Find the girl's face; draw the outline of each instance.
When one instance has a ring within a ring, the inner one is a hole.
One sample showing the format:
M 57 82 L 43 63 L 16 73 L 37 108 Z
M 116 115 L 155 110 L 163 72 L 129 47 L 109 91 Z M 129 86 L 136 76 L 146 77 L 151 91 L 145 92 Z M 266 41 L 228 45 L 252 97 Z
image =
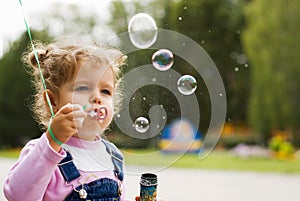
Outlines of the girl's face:
M 58 99 L 57 109 L 59 109 L 63 106 L 68 103 L 75 104 L 79 104 L 84 107 L 86 105 L 86 112 L 92 111 L 100 106 L 104 106 L 107 110 L 107 114 L 106 118 L 102 121 L 100 121 L 96 118 L 88 115 L 84 120 L 83 125 L 78 131 L 78 136 L 83 139 L 90 140 L 94 140 L 96 135 L 104 131 L 111 122 L 113 117 L 114 105 L 113 99 L 115 91 L 115 80 L 113 70 L 109 67 L 94 66 L 96 65 L 89 62 L 81 62 L 80 67 L 74 79 L 70 81 L 65 84 L 59 89 L 60 93 Z

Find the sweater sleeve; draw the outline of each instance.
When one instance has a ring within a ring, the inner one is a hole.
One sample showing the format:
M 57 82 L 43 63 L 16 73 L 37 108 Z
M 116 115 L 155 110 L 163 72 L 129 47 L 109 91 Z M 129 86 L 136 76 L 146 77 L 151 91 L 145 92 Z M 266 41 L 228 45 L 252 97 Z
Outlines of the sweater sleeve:
M 22 150 L 19 158 L 15 165 L 11 169 L 5 181 L 4 186 L 4 193 L 6 197 L 9 201 L 17 201 L 21 200 L 26 201 L 33 201 L 42 200 L 48 185 L 53 174 L 58 164 L 67 154 L 63 151 L 58 153 L 49 145 L 49 141 L 44 133 L 39 139 L 33 140 L 27 143 Z

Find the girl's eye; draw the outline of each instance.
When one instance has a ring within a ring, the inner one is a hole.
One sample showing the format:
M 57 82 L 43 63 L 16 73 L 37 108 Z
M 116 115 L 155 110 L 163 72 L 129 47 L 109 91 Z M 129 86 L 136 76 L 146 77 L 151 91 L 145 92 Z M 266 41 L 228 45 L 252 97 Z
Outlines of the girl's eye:
M 88 91 L 89 91 L 89 88 L 86 86 L 79 86 L 81 87 L 77 87 L 76 90 L 77 91 L 81 92 Z
M 107 95 L 111 95 L 111 94 L 110 90 L 104 89 L 102 89 L 101 92 L 102 93 Z

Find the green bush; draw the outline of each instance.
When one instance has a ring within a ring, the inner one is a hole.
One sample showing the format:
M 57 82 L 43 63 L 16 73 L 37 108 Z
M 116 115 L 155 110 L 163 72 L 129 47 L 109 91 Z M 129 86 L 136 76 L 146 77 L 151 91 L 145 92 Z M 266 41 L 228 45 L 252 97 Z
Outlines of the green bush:
M 295 153 L 295 149 L 293 145 L 288 140 L 287 142 L 286 138 L 280 135 L 279 135 L 272 137 L 269 142 L 269 149 L 275 152 L 276 156 L 279 158 L 288 158 L 294 154 Z

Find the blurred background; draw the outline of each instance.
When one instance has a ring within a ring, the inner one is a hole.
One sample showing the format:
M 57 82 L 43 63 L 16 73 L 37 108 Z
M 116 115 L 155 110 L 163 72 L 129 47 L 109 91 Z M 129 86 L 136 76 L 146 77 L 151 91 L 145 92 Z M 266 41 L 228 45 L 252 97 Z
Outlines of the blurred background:
M 148 13 L 155 19 L 158 28 L 172 30 L 185 35 L 201 45 L 210 56 L 217 67 L 225 85 L 227 102 L 227 113 L 226 120 L 221 137 L 215 150 L 229 150 L 243 157 L 253 156 L 260 157 L 275 157 L 281 159 L 295 159 L 299 156 L 300 136 L 300 64 L 299 60 L 300 50 L 300 1 L 295 0 L 151 0 L 135 1 L 131 0 L 93 1 L 44 1 L 24 0 L 23 5 L 31 30 L 33 39 L 48 42 L 59 36 L 71 34 L 89 35 L 96 40 L 103 41 L 110 37 L 127 31 L 129 20 L 136 14 L 140 12 Z M 19 2 L 10 2 L 7 6 L 1 5 L 2 12 L 1 20 L 0 67 L 0 150 L 22 147 L 29 140 L 40 136 L 41 132 L 38 125 L 34 122 L 30 108 L 34 92 L 31 86 L 31 79 L 20 59 L 30 40 L 25 28 Z M 150 86 L 136 92 L 134 99 L 131 103 L 134 108 L 131 113 L 133 119 L 148 112 L 151 105 L 156 104 L 163 104 L 166 111 L 168 124 L 180 116 L 180 108 L 172 95 L 163 89 L 157 90 Z M 196 94 L 201 112 L 201 122 L 196 127 L 205 136 L 210 120 L 210 105 L 209 94 L 199 74 L 185 67 L 185 63 L 178 58 L 173 68 L 181 73 L 189 73 L 198 79 L 198 88 Z M 114 122 L 108 132 L 108 137 L 120 147 L 126 149 L 155 149 L 159 147 L 160 135 L 150 139 L 142 140 L 133 139 L 120 131 Z M 147 49 L 135 53 L 129 57 L 128 63 L 123 69 L 124 74 L 135 66 L 142 65 L 149 60 Z

